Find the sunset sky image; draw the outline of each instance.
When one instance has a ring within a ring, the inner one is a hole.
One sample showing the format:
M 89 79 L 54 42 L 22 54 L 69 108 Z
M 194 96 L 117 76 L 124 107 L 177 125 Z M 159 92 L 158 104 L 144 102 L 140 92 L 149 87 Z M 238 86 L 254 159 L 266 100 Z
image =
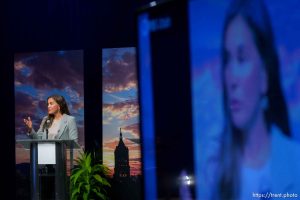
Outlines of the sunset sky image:
M 129 148 L 129 154 L 130 176 L 141 175 L 141 152 L 140 141 L 139 118 L 139 111 L 136 68 L 136 56 L 134 47 L 130 47 L 128 48 L 117 48 L 103 49 L 102 53 L 103 57 L 102 56 L 103 98 L 103 161 L 111 170 L 111 176 L 114 172 L 114 151 L 120 140 L 120 127 L 122 134 L 124 143 Z
M 14 61 L 15 108 L 15 136 L 16 140 L 21 139 L 31 139 L 26 135 L 27 130 L 23 121 L 24 118 L 30 117 L 32 120 L 34 129 L 37 131 L 44 116 L 47 116 L 47 98 L 49 95 L 56 94 L 63 95 L 67 102 L 71 115 L 75 117 L 79 135 L 78 143 L 82 146 L 84 145 L 84 83 L 83 72 L 84 68 L 83 63 L 83 50 L 71 50 L 69 51 L 33 52 L 25 53 L 19 53 L 15 54 Z M 29 162 L 29 152 L 23 148 L 20 144 L 16 144 L 16 164 Z

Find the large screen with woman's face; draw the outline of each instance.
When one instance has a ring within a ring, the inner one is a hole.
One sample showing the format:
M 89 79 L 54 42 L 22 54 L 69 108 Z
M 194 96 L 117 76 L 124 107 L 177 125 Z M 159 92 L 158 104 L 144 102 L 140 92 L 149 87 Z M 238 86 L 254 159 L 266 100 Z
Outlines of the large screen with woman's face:
M 283 197 L 300 195 L 299 183 L 300 173 L 295 169 L 299 166 L 300 150 L 299 146 L 300 140 L 300 92 L 300 38 L 300 17 L 298 13 L 299 5 L 295 0 L 279 1 L 220 1 L 207 1 L 193 0 L 189 2 L 192 93 L 195 167 L 196 175 L 196 187 L 197 199 L 208 199 L 236 197 L 240 199 L 251 199 L 257 197 Z
M 287 197 L 295 197 L 300 195 L 299 179 L 300 153 L 300 94 L 300 38 L 300 15 L 298 14 L 299 4 L 292 0 L 283 1 L 235 1 L 209 1 L 191 0 L 189 4 L 189 25 L 191 57 L 191 73 L 192 95 L 194 142 L 194 155 L 196 179 L 196 189 L 197 199 L 241 199 Z

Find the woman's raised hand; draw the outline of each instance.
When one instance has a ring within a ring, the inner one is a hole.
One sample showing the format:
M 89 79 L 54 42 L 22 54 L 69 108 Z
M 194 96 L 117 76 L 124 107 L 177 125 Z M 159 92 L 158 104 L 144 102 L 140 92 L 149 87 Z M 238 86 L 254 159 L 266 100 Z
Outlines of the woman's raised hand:
M 26 118 L 28 119 L 24 119 L 24 122 L 27 128 L 29 133 L 31 132 L 32 128 L 32 122 L 30 117 Z

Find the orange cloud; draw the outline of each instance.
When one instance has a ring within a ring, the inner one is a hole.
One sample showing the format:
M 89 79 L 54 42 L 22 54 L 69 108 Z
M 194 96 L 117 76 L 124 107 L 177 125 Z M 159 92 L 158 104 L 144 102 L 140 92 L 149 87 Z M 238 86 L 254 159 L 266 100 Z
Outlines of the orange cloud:
M 106 141 L 104 141 L 103 146 L 103 148 L 109 150 L 107 149 L 113 150 L 115 149 L 119 142 L 119 138 L 113 138 L 113 139 Z
M 21 61 L 16 61 L 18 62 L 14 62 L 14 69 L 16 70 L 20 70 L 24 68 L 25 66 L 25 64 Z
M 16 150 L 16 164 L 25 163 L 30 163 L 30 151 L 23 148 L 19 145 L 18 145 L 15 150 Z
M 136 62 L 135 52 L 133 52 L 131 48 L 129 51 L 124 52 L 121 56 L 117 58 L 116 56 L 117 52 L 117 49 L 115 52 L 111 52 L 111 54 L 103 67 L 103 89 L 104 91 L 109 93 L 121 91 L 125 90 L 129 90 L 132 88 L 137 88 L 136 64 Z
M 137 99 L 131 99 L 133 100 L 128 100 L 111 104 L 103 104 L 103 113 L 108 115 L 108 117 L 112 117 L 116 118 L 120 120 L 127 120 L 138 116 L 139 114 L 139 108 L 138 104 Z
M 139 123 L 135 123 L 135 124 L 128 125 L 124 127 L 122 127 L 122 130 L 125 132 L 127 132 L 134 136 L 134 138 L 140 138 L 140 134 Z

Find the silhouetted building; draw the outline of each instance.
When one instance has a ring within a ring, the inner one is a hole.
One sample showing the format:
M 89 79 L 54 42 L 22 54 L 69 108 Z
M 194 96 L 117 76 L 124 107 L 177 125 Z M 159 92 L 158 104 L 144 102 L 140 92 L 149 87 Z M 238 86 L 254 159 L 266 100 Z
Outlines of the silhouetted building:
M 119 143 L 116 147 L 115 151 L 114 152 L 115 160 L 114 177 L 116 180 L 123 181 L 128 180 L 130 176 L 129 156 L 129 152 L 128 147 L 126 147 L 123 141 L 121 129 L 120 127 L 120 138 Z

